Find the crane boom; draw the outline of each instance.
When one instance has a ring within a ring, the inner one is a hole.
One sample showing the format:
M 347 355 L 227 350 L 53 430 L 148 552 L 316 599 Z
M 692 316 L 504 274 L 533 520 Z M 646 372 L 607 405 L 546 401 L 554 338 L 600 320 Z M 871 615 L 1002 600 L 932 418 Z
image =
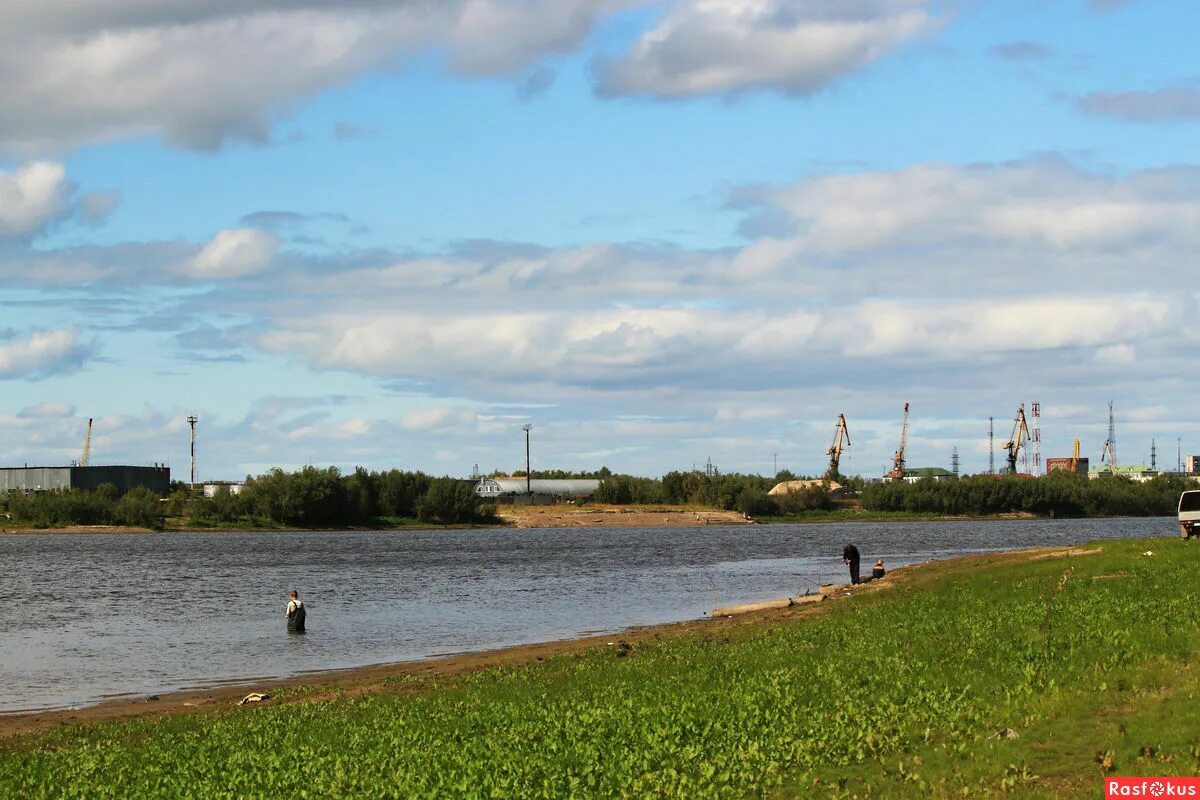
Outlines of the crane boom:
M 905 403 L 904 408 L 901 435 L 898 447 L 893 457 L 893 469 L 888 473 L 887 477 L 899 480 L 903 479 L 905 475 L 905 459 L 907 443 L 909 412 L 909 403 Z
M 840 457 L 845 447 L 851 446 L 850 438 L 844 414 L 839 415 L 831 447 L 824 453 L 831 458 L 827 478 L 835 481 L 839 475 Z
M 1008 451 L 1006 459 L 1006 473 L 1012 475 L 1017 474 L 1017 459 L 1022 444 L 1030 440 L 1030 434 L 1025 415 L 1023 403 L 1019 408 L 1015 419 L 1012 433 L 1008 442 L 1004 445 L 1004 449 Z
M 89 465 L 93 419 L 89 418 L 88 420 L 84 445 L 79 465 L 85 467 Z
M 1078 469 L 1078 465 L 1080 460 L 1080 442 L 1078 438 L 1075 438 L 1073 453 L 1070 463 L 1070 470 L 1075 473 Z

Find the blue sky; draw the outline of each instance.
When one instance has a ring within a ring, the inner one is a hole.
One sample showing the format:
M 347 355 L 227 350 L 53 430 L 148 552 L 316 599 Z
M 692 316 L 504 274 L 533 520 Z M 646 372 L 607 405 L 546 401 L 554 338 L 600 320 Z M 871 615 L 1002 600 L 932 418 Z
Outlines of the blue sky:
M 1194 267 L 1200 236 L 1200 63 L 1192 53 L 1200 5 L 1162 0 L 450 0 L 444 3 L 227 0 L 152 4 L 120 0 L 92 8 L 57 2 L 0 10 L 0 462 L 59 463 L 78 457 L 87 417 L 96 417 L 94 462 L 187 464 L 187 414 L 200 415 L 200 476 L 219 479 L 310 463 L 455 473 L 521 466 L 524 423 L 534 424 L 535 466 L 658 474 L 713 459 L 723 470 L 820 472 L 837 413 L 847 414 L 854 444 L 842 466 L 878 475 L 895 447 L 901 406 L 913 403 L 910 464 L 946 465 L 955 446 L 968 472 L 986 468 L 988 415 L 1003 443 L 1018 403 L 1041 402 L 1046 455 L 1067 455 L 1075 437 L 1095 460 L 1104 444 L 1108 400 L 1116 402 L 1120 461 L 1146 461 L 1155 438 L 1164 464 L 1200 448 L 1200 430 L 1188 401 L 1199 387 L 1183 368 L 1196 353 Z

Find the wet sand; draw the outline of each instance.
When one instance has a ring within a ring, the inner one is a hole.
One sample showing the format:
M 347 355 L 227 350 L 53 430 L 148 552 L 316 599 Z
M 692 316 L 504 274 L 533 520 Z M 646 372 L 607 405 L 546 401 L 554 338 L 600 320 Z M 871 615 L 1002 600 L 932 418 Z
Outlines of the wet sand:
M 671 506 L 620 506 L 593 504 L 575 505 L 559 504 L 548 506 L 528 506 L 500 505 L 497 509 L 498 515 L 505 521 L 518 528 L 630 527 L 729 525 L 753 524 L 753 522 L 740 512 L 709 509 Z

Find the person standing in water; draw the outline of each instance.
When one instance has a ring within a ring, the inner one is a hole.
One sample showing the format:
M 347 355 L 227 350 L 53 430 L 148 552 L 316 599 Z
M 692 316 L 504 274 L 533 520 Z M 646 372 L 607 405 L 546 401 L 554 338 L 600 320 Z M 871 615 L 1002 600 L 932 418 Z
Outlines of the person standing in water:
M 860 570 L 860 555 L 858 550 L 854 544 L 847 544 L 843 552 L 843 561 L 848 565 L 851 579 L 851 584 L 859 584 L 860 580 L 859 576 Z
M 287 626 L 288 633 L 294 633 L 301 634 L 305 633 L 305 622 L 306 612 L 303 603 L 299 598 L 297 591 L 293 589 L 290 593 L 286 610 Z

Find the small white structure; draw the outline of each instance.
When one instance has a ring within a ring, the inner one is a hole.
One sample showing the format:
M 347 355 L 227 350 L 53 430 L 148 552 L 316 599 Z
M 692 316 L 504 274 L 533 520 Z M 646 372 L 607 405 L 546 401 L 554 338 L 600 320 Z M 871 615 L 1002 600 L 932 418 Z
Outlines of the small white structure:
M 481 498 L 493 498 L 529 494 L 556 497 L 591 497 L 599 488 L 600 480 L 592 479 L 532 479 L 528 482 L 522 477 L 515 478 L 482 478 L 475 487 L 475 491 Z
M 240 494 L 245 485 L 244 482 L 232 481 L 210 481 L 202 484 L 203 495 L 208 498 L 212 498 L 223 489 L 234 495 Z

